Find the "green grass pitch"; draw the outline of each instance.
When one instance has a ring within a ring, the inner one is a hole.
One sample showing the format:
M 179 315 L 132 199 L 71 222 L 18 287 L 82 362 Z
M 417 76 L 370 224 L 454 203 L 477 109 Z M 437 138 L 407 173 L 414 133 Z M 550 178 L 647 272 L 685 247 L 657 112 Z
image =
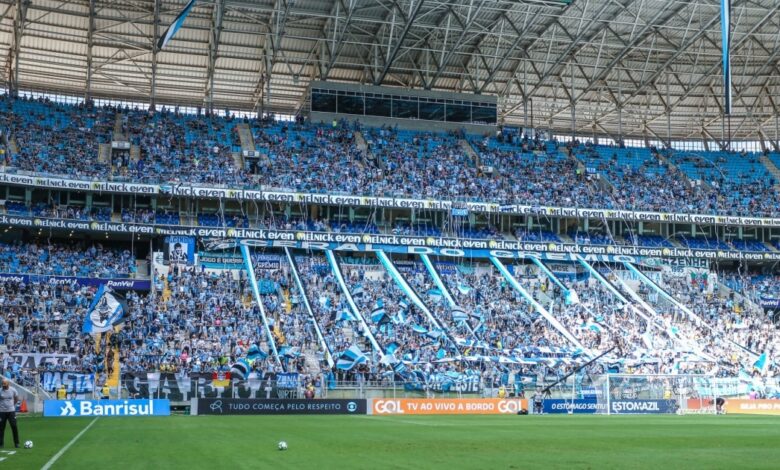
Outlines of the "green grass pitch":
M 580 416 L 557 415 L 553 416 L 253 416 L 201 417 L 179 416 L 152 418 L 100 418 L 55 461 L 50 469 L 316 469 L 522 469 L 535 468 L 696 469 L 779 468 L 780 464 L 780 418 L 745 416 Z M 34 440 L 34 449 L 18 449 L 15 454 L 1 453 L 0 469 L 40 469 L 95 418 L 51 418 L 27 417 L 18 419 L 22 440 Z M 276 450 L 280 439 L 288 442 L 289 451 Z M 11 429 L 6 429 L 6 451 L 16 450 L 9 447 Z

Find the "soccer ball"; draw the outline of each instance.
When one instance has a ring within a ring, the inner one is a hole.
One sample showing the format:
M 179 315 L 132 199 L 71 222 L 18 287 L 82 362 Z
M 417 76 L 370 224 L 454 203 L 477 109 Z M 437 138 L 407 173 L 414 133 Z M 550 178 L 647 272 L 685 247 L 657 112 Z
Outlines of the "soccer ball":
M 29 440 L 27 440 L 26 442 L 25 440 L 24 446 L 26 449 L 30 449 L 33 448 L 33 441 Z
M 286 442 L 287 441 L 280 441 L 278 444 L 278 449 L 281 451 L 287 450 L 288 446 Z

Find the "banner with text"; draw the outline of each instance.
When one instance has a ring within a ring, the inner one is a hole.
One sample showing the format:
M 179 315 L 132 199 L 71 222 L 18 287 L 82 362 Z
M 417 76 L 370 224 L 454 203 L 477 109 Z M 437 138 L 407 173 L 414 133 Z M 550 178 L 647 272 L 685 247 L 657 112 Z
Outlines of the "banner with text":
M 748 414 L 765 415 L 780 416 L 780 400 L 759 400 L 737 399 L 727 399 L 725 405 L 725 412 L 732 414 Z
M 292 399 L 198 399 L 197 404 L 197 414 L 202 415 L 304 415 L 367 414 L 367 403 L 365 399 L 318 399 L 314 400 Z
M 104 285 L 114 290 L 150 290 L 150 280 L 121 279 L 91 278 L 64 276 L 52 276 L 29 274 L 16 274 L 0 273 L 0 283 L 10 282 L 13 283 L 36 284 L 62 285 L 84 287 L 97 287 Z
M 117 417 L 148 416 L 170 416 L 170 401 L 157 399 L 153 400 L 133 400 L 45 400 L 43 417 L 84 417 L 113 416 Z
M 376 399 L 371 402 L 371 413 L 375 415 L 397 415 L 401 414 L 410 415 L 459 415 L 482 414 L 517 414 L 522 410 L 527 410 L 527 399 L 494 399 L 488 398 L 482 399 Z
M 78 361 L 78 356 L 71 354 L 56 354 L 34 353 L 11 353 L 11 358 L 23 369 L 33 369 L 43 367 L 47 365 L 60 366 L 67 366 L 74 364 Z

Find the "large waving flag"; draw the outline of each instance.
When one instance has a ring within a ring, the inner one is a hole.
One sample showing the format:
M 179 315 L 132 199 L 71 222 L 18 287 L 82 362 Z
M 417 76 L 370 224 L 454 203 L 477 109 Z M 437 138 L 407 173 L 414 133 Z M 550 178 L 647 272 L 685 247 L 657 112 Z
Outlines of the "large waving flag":
M 338 369 L 345 370 L 350 370 L 357 365 L 367 362 L 367 358 L 363 352 L 359 349 L 357 345 L 354 345 L 342 353 L 338 360 L 336 365 Z
M 758 372 L 764 374 L 768 368 L 769 364 L 767 357 L 767 351 L 760 355 L 758 359 L 754 362 L 753 366 L 753 370 Z
M 361 298 L 364 294 L 364 290 L 361 284 L 358 284 L 353 287 L 352 294 L 353 299 L 356 299 Z
M 158 49 L 161 50 L 170 42 L 183 25 L 188 15 L 189 15 L 197 0 L 190 0 L 178 16 L 174 20 L 169 27 L 161 37 L 158 42 Z
M 374 323 L 381 325 L 389 322 L 390 320 L 385 311 L 384 307 L 377 305 L 371 314 L 371 318 Z
M 113 330 L 114 326 L 122 322 L 127 309 L 124 297 L 101 285 L 90 306 L 85 317 L 82 329 L 82 333 L 91 334 L 101 333 Z
M 336 314 L 335 319 L 337 321 L 358 321 L 358 319 L 347 309 L 343 309 Z
M 454 306 L 456 307 L 452 307 L 451 313 L 453 321 L 458 322 L 465 321 L 468 319 L 468 315 L 463 308 L 462 308 L 458 306 Z

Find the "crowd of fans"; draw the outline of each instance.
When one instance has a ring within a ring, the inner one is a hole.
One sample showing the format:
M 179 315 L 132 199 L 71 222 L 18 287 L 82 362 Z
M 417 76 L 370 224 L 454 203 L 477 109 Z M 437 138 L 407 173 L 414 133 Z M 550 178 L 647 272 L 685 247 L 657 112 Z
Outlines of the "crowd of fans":
M 607 355 L 587 370 L 598 374 L 617 364 L 623 371 L 654 373 L 700 372 L 714 375 L 773 374 L 776 369 L 754 370 L 753 361 L 760 352 L 775 358 L 780 351 L 773 326 L 759 306 L 759 299 L 776 295 L 776 277 L 747 278 L 733 275 L 723 281 L 745 297 L 729 296 L 710 272 L 654 273 L 654 280 L 675 302 L 616 266 L 599 266 L 605 281 L 592 276 L 555 281 L 533 265 L 511 265 L 515 278 L 545 310 L 533 305 L 489 265 L 450 266 L 440 272 L 446 294 L 422 264 L 407 265 L 403 276 L 429 310 L 419 309 L 379 263 L 339 255 L 345 286 L 339 283 L 328 260 L 319 256 L 298 256 L 293 267 L 279 253 L 254 259 L 266 324 L 246 278 L 194 269 L 155 275 L 156 289 L 148 293 L 128 291 L 124 326 L 114 340 L 127 371 L 209 372 L 230 370 L 230 365 L 251 353 L 253 369 L 264 372 L 295 371 L 312 375 L 337 373 L 342 380 L 422 381 L 425 387 L 442 377 L 478 377 L 488 382 L 505 375 L 562 375 L 595 354 Z M 0 98 L 0 122 L 5 140 L 4 166 L 30 172 L 146 182 L 186 182 L 362 195 L 493 201 L 503 203 L 759 215 L 774 215 L 779 204 L 772 179 L 730 172 L 717 157 L 704 166 L 655 149 L 639 156 L 576 143 L 563 147 L 511 132 L 483 138 L 428 132 L 408 132 L 389 127 L 365 128 L 356 123 L 307 124 L 249 120 L 259 159 L 236 159 L 238 119 L 76 105 Z M 0 284 L 0 342 L 8 351 L 76 354 L 76 369 L 104 373 L 105 357 L 95 352 L 92 336 L 80 334 L 83 318 L 96 293 L 94 288 L 11 279 Z M 137 263 L 131 251 L 104 248 L 100 244 L 0 243 L 0 273 L 112 278 L 133 277 Z M 257 221 L 262 228 L 368 233 L 379 231 L 374 222 L 283 217 Z M 497 238 L 504 236 L 491 224 L 479 229 L 453 223 L 442 227 L 400 222 L 390 229 L 392 233 Z M 6 210 L 60 218 L 111 220 L 111 211 L 51 203 L 30 206 L 6 204 Z M 126 222 L 179 223 L 179 215 L 164 209 L 124 210 L 119 217 Z M 328 361 L 355 345 L 367 355 L 367 361 L 348 372 L 332 370 Z M 197 213 L 201 225 L 247 226 L 246 216 Z M 552 232 L 517 229 L 513 235 L 522 241 L 559 241 Z M 610 235 L 573 234 L 576 243 L 616 243 Z M 133 150 L 112 151 L 105 161 L 99 149 L 121 137 Z M 545 317 L 548 313 L 583 346 L 578 349 Z M 687 246 L 729 247 L 691 238 Z M 304 288 L 300 292 L 292 274 L 296 267 Z M 756 167 L 755 158 L 743 155 L 748 169 Z M 354 312 L 344 289 L 354 298 L 358 312 Z M 6 374 L 22 373 L 6 363 Z M 647 239 L 663 247 L 668 240 Z
M 597 266 L 606 277 L 551 278 L 532 264 L 510 265 L 514 277 L 566 331 L 558 330 L 490 265 L 435 264 L 446 292 L 442 292 L 433 275 L 419 262 L 404 262 L 401 276 L 429 310 L 430 315 L 414 304 L 379 262 L 372 258 L 338 256 L 340 271 L 359 312 L 356 317 L 328 260 L 316 255 L 297 255 L 294 263 L 305 291 L 300 292 L 286 257 L 270 252 L 253 257 L 267 329 L 246 277 L 194 268 L 158 276 L 156 292 L 125 291 L 127 310 L 121 331 L 115 335 L 124 371 L 163 371 L 185 373 L 228 371 L 233 363 L 252 354 L 251 368 L 261 374 L 295 370 L 312 379 L 421 382 L 427 387 L 446 377 L 473 377 L 485 384 L 511 376 L 556 378 L 602 352 L 606 356 L 586 369 L 594 375 L 617 366 L 622 372 L 674 374 L 693 371 L 717 376 L 733 376 L 740 373 L 774 375 L 775 365 L 757 372 L 752 364 L 763 351 L 773 358 L 780 350 L 773 324 L 754 303 L 725 294 L 716 274 L 702 269 L 683 275 L 666 272 L 647 273 L 687 310 L 612 265 Z M 0 343 L 10 352 L 65 353 L 79 357 L 69 368 L 105 374 L 105 356 L 95 352 L 93 336 L 81 334 L 81 325 L 97 289 L 37 280 L 27 283 L 12 279 L 0 284 Z M 3 272 L 17 259 L 16 272 L 59 273 L 54 265 L 89 265 L 93 276 L 106 273 L 93 265 L 116 266 L 133 258 L 128 253 L 104 249 L 98 245 L 85 248 L 12 244 L 2 246 Z M 364 352 L 368 361 L 348 371 L 333 369 L 327 363 L 354 345 Z M 22 374 L 18 367 L 6 363 L 5 375 Z M 564 338 L 567 331 L 581 343 L 582 350 Z M 276 361 L 269 334 L 280 357 Z M 777 285 L 768 277 L 766 287 Z
M 93 278 L 125 278 L 134 276 L 136 271 L 136 257 L 128 250 L 106 249 L 100 243 L 92 244 L 81 242 L 68 244 L 56 243 L 41 243 L 0 243 L 0 273 L 13 273 L 52 276 L 71 276 Z
M 149 183 L 185 182 L 341 194 L 487 201 L 491 202 L 738 215 L 775 215 L 779 199 L 774 180 L 753 154 L 677 154 L 669 150 L 623 148 L 569 143 L 564 146 L 508 131 L 484 138 L 457 133 L 413 132 L 390 127 L 365 128 L 358 123 L 281 123 L 215 116 L 180 114 L 177 109 L 154 112 L 136 109 L 56 104 L 44 100 L 0 98 L 1 124 L 9 144 L 4 155 L 6 166 L 33 172 L 102 179 L 124 179 Z M 242 158 L 237 127 L 241 122 L 251 127 L 258 158 Z M 111 151 L 108 160 L 99 156 L 99 147 L 120 138 L 133 148 Z

